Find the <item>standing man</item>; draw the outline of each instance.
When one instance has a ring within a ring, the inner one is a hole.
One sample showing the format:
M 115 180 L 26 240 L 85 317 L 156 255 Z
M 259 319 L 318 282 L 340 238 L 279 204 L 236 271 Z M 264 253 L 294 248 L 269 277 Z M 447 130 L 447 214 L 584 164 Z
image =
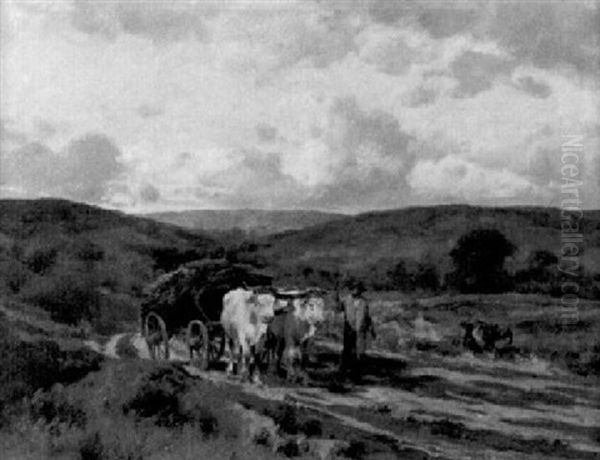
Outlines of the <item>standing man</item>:
M 340 308 L 344 313 L 344 333 L 343 348 L 340 366 L 340 372 L 343 376 L 347 373 L 355 377 L 358 375 L 359 367 L 365 356 L 367 345 L 367 335 L 369 331 L 374 339 L 375 333 L 372 321 L 369 312 L 369 305 L 363 294 L 365 290 L 364 285 L 360 282 L 353 282 L 350 287 L 350 292 L 344 295 L 337 294 Z

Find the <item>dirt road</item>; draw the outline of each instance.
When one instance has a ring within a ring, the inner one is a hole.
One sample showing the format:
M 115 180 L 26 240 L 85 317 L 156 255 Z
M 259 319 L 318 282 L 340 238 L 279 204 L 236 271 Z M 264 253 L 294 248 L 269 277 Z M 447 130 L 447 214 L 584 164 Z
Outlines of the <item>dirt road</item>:
M 468 354 L 451 357 L 426 352 L 410 351 L 405 354 L 371 353 L 362 381 L 341 391 L 330 388 L 338 350 L 334 344 L 322 342 L 316 347 L 317 363 L 309 370 L 311 384 L 305 387 L 291 386 L 276 380 L 261 386 L 232 381 L 221 371 L 202 371 L 190 366 L 185 367 L 191 375 L 221 383 L 240 386 L 245 392 L 266 400 L 288 401 L 320 414 L 325 419 L 330 419 L 421 453 L 426 458 L 471 459 L 551 459 L 568 458 L 581 460 L 600 458 L 600 388 L 535 358 L 504 361 L 485 356 L 476 357 Z M 144 340 L 137 334 L 119 334 L 112 337 L 103 349 L 106 356 L 117 357 L 116 347 L 120 340 L 127 340 L 137 351 L 140 358 L 149 359 Z M 172 360 L 185 362 L 188 358 L 182 343 L 172 340 Z

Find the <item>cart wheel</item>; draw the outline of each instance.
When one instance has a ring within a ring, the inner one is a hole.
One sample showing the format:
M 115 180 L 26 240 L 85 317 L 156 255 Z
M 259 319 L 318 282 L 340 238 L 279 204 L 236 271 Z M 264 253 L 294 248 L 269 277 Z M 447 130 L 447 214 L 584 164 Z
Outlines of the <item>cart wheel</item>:
M 191 364 L 202 370 L 206 370 L 208 367 L 210 359 L 209 346 L 209 337 L 207 328 L 203 322 L 198 320 L 189 321 L 186 337 L 187 344 L 189 351 Z
M 168 360 L 170 355 L 167 330 L 164 320 L 157 314 L 151 311 L 146 317 L 144 323 L 144 334 L 149 351 L 152 360 Z

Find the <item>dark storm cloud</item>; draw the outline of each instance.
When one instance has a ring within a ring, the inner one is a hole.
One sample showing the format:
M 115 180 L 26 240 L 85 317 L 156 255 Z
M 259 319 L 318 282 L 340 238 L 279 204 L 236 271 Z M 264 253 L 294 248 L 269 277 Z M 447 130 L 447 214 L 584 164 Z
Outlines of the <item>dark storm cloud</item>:
M 69 196 L 86 201 L 97 201 L 101 199 L 106 189 L 107 182 L 117 177 L 121 170 L 121 166 L 118 160 L 121 152 L 109 138 L 103 135 L 91 134 L 71 142 L 66 149 L 66 181 L 63 188 Z
M 519 58 L 528 61 L 541 68 L 550 68 L 563 64 L 571 65 L 583 72 L 597 72 L 600 67 L 599 39 L 600 35 L 600 12 L 596 5 L 592 6 L 579 2 L 525 2 L 521 4 L 512 2 L 508 4 L 497 3 L 490 22 L 489 35 L 511 51 Z
M 459 82 L 454 94 L 457 97 L 471 97 L 482 91 L 490 89 L 498 77 L 504 75 L 509 75 L 516 65 L 516 62 L 505 58 L 493 55 L 471 51 L 467 51 L 454 60 L 450 66 L 451 73 Z
M 470 34 L 479 39 L 496 41 L 504 49 L 510 52 L 520 62 L 527 62 L 542 68 L 551 68 L 564 65 L 573 66 L 578 70 L 587 74 L 597 73 L 600 68 L 600 10 L 595 2 L 512 2 L 426 2 L 421 4 L 413 1 L 397 1 L 380 0 L 368 3 L 370 15 L 375 21 L 387 24 L 394 24 L 400 19 L 417 24 L 425 30 L 434 38 L 443 38 L 463 34 Z
M 277 128 L 270 125 L 266 123 L 259 123 L 256 127 L 256 132 L 258 140 L 262 142 L 268 142 L 273 141 L 276 137 L 278 132 Z
M 551 88 L 543 82 L 535 80 L 530 76 L 518 78 L 517 84 L 517 88 L 518 88 L 534 97 L 539 98 L 547 98 L 552 92 Z
M 153 203 L 157 202 L 160 198 L 160 193 L 157 188 L 150 184 L 146 184 L 140 189 L 139 194 L 142 201 L 146 203 Z
M 41 119 L 35 120 L 35 129 L 36 133 L 41 140 L 49 139 L 56 134 L 57 130 L 55 126 L 51 122 Z
M 475 8 L 464 5 L 461 7 L 445 7 L 427 8 L 417 13 L 417 19 L 420 25 L 428 31 L 433 38 L 443 38 L 458 34 L 475 26 L 477 22 L 482 16 L 482 12 Z
M 124 33 L 146 37 L 158 42 L 168 42 L 178 40 L 192 36 L 201 39 L 205 38 L 206 31 L 203 22 L 203 15 L 207 13 L 207 9 L 178 8 L 176 4 L 169 5 L 157 2 L 153 3 L 129 2 L 99 2 L 87 0 L 80 0 L 75 3 L 72 18 L 73 26 L 83 32 L 108 38 L 113 38 L 120 33 Z
M 362 146 L 373 146 L 384 155 L 407 155 L 407 146 L 412 137 L 401 130 L 398 121 L 392 114 L 378 110 L 366 112 L 359 108 L 355 98 L 341 98 L 336 100 L 331 109 L 332 116 L 342 118 L 344 129 L 341 147 L 350 153 L 354 153 Z
M 122 173 L 122 167 L 118 160 L 122 153 L 106 135 L 90 134 L 70 142 L 63 153 L 58 154 L 39 142 L 30 143 L 4 156 L 2 169 L 3 184 L 21 190 L 24 195 L 31 196 L 46 195 L 64 197 L 81 201 L 94 202 L 100 201 L 107 190 L 108 183 Z
M 327 14 L 314 15 L 299 10 L 297 20 L 289 24 L 289 29 L 285 31 L 286 40 L 270 39 L 269 47 L 278 57 L 278 67 L 288 67 L 303 61 L 317 68 L 325 68 L 332 63 L 341 59 L 356 48 L 355 37 L 362 26 L 355 23 L 352 16 L 353 10 L 347 8 L 336 10 L 329 10 Z M 303 21 L 303 14 L 308 14 Z M 258 20 L 262 19 L 259 15 Z
M 4 154 L 0 160 L 2 164 L 0 171 L 0 175 L 2 184 L 22 189 L 28 194 L 33 195 L 43 194 L 48 190 L 55 190 L 60 186 L 64 174 L 62 163 L 56 154 L 46 146 L 38 142 L 32 142 L 25 145 L 8 154 Z
M 430 104 L 436 101 L 437 96 L 437 92 L 435 90 L 427 88 L 419 87 L 409 96 L 408 105 L 411 107 L 418 107 Z
M 268 153 L 253 149 L 248 151 L 240 152 L 240 161 L 225 170 L 214 174 L 210 177 L 201 179 L 202 186 L 196 189 L 196 198 L 209 198 L 219 206 L 229 208 L 278 208 L 293 207 L 298 201 L 298 197 L 302 197 L 307 191 L 292 177 L 282 172 L 281 157 L 279 153 Z
M 407 45 L 403 38 L 398 37 L 383 46 L 377 47 L 373 52 L 366 54 L 363 58 L 366 62 L 374 65 L 377 70 L 384 73 L 392 75 L 398 75 L 405 74 L 410 68 L 415 61 L 419 59 L 419 52 Z
M 387 0 L 376 0 L 368 3 L 368 11 L 370 16 L 376 21 L 385 24 L 393 24 L 401 18 L 410 14 L 412 9 L 409 3 L 401 0 L 392 2 Z

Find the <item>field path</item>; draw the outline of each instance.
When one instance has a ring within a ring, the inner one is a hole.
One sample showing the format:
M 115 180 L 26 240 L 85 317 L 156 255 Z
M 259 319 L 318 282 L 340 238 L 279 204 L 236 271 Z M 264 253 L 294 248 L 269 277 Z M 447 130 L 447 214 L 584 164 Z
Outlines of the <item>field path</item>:
M 333 392 L 322 386 L 297 387 L 278 384 L 258 386 L 233 380 L 220 371 L 203 371 L 188 365 L 184 367 L 190 375 L 224 385 L 237 385 L 245 392 L 266 400 L 287 401 L 358 430 L 396 443 L 399 448 L 419 452 L 426 458 L 515 460 L 526 459 L 600 459 L 600 446 L 597 438 L 600 433 L 600 389 L 580 381 L 535 359 L 508 362 L 498 361 L 466 355 L 458 357 L 442 357 L 422 352 L 403 354 L 373 352 L 370 359 L 381 361 L 388 369 L 401 362 L 408 363 L 394 381 L 367 381 L 343 393 Z M 128 334 L 128 339 L 143 360 L 149 358 L 144 339 L 138 334 Z M 187 354 L 181 341 L 171 340 L 172 361 L 187 362 Z M 117 357 L 116 346 L 127 334 L 116 334 L 103 349 L 106 356 Z M 335 344 L 321 343 L 319 347 L 333 354 L 340 349 Z

